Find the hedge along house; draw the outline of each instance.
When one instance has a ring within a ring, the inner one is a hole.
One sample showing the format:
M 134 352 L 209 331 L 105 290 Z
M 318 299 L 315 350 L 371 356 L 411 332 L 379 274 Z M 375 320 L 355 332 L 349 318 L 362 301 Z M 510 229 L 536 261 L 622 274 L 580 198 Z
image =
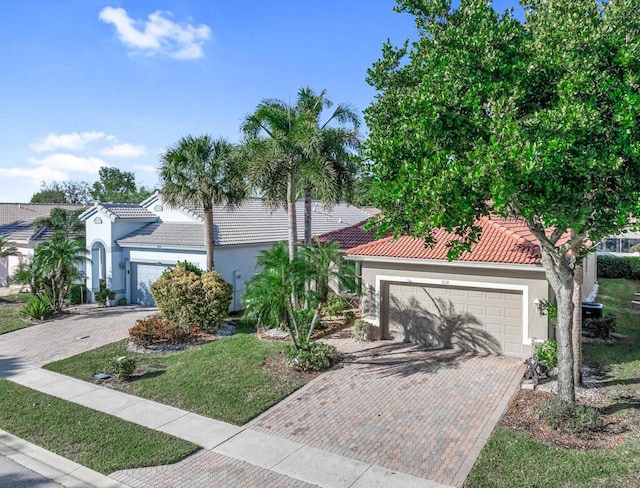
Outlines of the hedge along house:
M 522 358 L 530 357 L 532 339 L 541 340 L 554 337 L 554 332 L 540 306 L 544 300 L 553 301 L 553 293 L 547 281 L 541 264 L 539 243 L 521 221 L 493 216 L 477 221 L 483 232 L 480 241 L 454 261 L 448 261 L 446 243 L 452 236 L 442 229 L 433 232 L 438 244 L 428 249 L 421 239 L 405 236 L 396 239 L 388 237 L 347 250 L 347 258 L 360 264 L 363 290 L 363 316 L 378 328 L 379 338 L 431 344 L 454 344 L 467 349 Z M 593 252 L 584 262 L 582 300 L 588 296 L 596 281 L 596 258 Z
M 173 208 L 164 203 L 160 195 L 156 194 L 139 204 L 127 203 L 105 203 L 97 204 L 80 216 L 86 222 L 86 240 L 91 259 L 87 272 L 88 299 L 93 300 L 102 279 L 108 288 L 116 292 L 116 300 L 123 298 L 129 303 L 155 305 L 149 288 L 162 272 L 173 267 L 178 261 L 187 261 L 205 270 L 206 254 L 202 207 L 185 205 Z M 287 213 L 280 208 L 272 212 L 258 199 L 249 199 L 238 208 L 230 208 L 225 205 L 214 206 L 215 268 L 234 288 L 231 311 L 240 310 L 246 283 L 254 274 L 258 252 L 271 248 L 274 242 L 287 240 Z M 366 218 L 368 214 L 352 206 L 341 204 L 328 210 L 315 203 L 311 229 L 314 235 L 349 226 Z M 303 230 L 303 202 L 297 202 L 299 236 Z

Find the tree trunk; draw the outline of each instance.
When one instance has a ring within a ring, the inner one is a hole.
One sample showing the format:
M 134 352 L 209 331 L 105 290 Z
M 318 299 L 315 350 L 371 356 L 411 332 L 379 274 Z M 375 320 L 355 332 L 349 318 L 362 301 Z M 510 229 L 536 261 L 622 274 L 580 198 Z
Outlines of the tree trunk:
M 304 244 L 311 245 L 312 231 L 312 203 L 311 198 L 312 186 L 306 183 L 304 191 Z
M 574 358 L 574 365 L 573 372 L 575 385 L 579 387 L 582 383 L 581 369 L 582 367 L 582 350 L 581 346 L 582 338 L 582 296 L 583 270 L 582 266 L 575 265 L 574 270 L 573 293 L 573 317 L 572 338 Z
M 311 324 L 310 329 L 307 336 L 307 341 L 308 343 L 311 339 L 316 326 L 320 322 L 321 318 L 321 312 L 323 303 L 319 303 L 315 309 Z
M 556 331 L 558 350 L 558 399 L 562 402 L 571 406 L 575 406 L 575 388 L 573 372 L 574 361 L 572 343 L 573 293 L 573 272 L 565 255 L 559 252 L 551 252 L 543 246 L 542 251 L 542 263 L 548 280 L 556 295 L 558 310 Z
M 203 201 L 204 219 L 205 245 L 206 247 L 206 271 L 211 271 L 215 269 L 214 258 L 214 235 L 213 212 L 213 205 L 211 201 Z
M 297 230 L 296 205 L 295 175 L 292 171 L 289 175 L 287 183 L 287 207 L 288 219 L 289 259 L 291 263 L 295 259 L 297 252 L 297 243 L 298 245 Z

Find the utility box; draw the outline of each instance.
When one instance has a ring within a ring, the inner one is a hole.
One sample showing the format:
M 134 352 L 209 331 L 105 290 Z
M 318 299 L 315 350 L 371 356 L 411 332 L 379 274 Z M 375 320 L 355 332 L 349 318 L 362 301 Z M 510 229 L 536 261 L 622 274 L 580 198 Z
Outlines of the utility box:
M 603 304 L 595 302 L 582 302 L 582 319 L 583 321 L 589 318 L 602 318 L 603 314 Z

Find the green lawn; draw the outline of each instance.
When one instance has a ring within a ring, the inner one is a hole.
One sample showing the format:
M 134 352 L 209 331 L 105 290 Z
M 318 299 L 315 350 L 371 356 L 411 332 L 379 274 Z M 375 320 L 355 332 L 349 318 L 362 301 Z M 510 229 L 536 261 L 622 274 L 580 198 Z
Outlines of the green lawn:
M 0 379 L 0 428 L 31 442 L 101 473 L 109 473 L 122 469 L 168 464 L 176 462 L 197 450 L 198 446 L 188 442 L 55 397 Z
M 256 339 L 251 328 L 244 326 L 235 335 L 186 351 L 169 354 L 131 354 L 124 350 L 125 340 L 63 360 L 46 365 L 44 368 L 91 382 L 94 372 L 99 371 L 108 358 L 126 355 L 139 359 L 142 371 L 148 371 L 139 379 L 122 384 L 117 387 L 122 391 L 234 424 L 242 425 L 281 400 L 304 384 L 305 380 L 293 378 L 263 369 L 265 359 L 283 350 L 285 344 L 265 342 Z
M 0 298 L 0 335 L 20 329 L 28 327 L 34 324 L 22 320 L 20 313 L 24 303 L 27 301 L 30 295 L 21 294 L 17 295 L 13 295 Z
M 524 435 L 512 431 L 500 425 L 496 428 L 465 483 L 465 488 L 482 487 L 586 487 L 640 487 L 640 436 L 638 429 L 640 422 L 640 393 L 638 389 L 640 376 L 640 312 L 632 311 L 630 303 L 640 283 L 631 280 L 599 279 L 600 287 L 597 300 L 603 303 L 605 314 L 612 313 L 618 317 L 618 332 L 627 336 L 623 342 L 615 345 L 598 344 L 584 344 L 584 364 L 597 368 L 606 380 L 605 390 L 612 402 L 612 407 L 625 421 L 630 429 L 624 442 L 615 448 L 592 451 L 585 451 L 553 448 Z

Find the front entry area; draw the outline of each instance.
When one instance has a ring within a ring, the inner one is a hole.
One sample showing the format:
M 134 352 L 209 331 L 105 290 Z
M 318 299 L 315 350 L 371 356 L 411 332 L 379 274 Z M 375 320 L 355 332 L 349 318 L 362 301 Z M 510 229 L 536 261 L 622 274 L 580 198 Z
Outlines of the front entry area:
M 455 346 L 467 350 L 518 357 L 523 357 L 523 292 L 519 290 L 497 289 L 466 286 L 427 285 L 387 282 L 382 282 L 381 287 L 381 333 L 383 338 L 434 345 Z

